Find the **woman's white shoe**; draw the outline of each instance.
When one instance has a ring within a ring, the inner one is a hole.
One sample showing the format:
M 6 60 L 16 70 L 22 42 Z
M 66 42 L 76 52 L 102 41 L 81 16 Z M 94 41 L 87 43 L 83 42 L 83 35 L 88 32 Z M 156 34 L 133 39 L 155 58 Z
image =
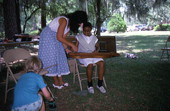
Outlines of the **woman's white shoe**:
M 53 87 L 58 89 L 62 89 L 63 88 L 62 84 L 61 86 L 56 86 L 58 85 L 53 84 Z

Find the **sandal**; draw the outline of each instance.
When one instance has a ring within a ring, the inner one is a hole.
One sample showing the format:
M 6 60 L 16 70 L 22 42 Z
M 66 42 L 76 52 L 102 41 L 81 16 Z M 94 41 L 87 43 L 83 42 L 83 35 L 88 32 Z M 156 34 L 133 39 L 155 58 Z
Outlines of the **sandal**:
M 63 88 L 62 84 L 61 86 L 56 86 L 58 85 L 53 84 L 53 87 L 58 89 L 62 89 Z
M 67 87 L 70 85 L 68 83 L 64 83 L 64 84 L 60 86 Z

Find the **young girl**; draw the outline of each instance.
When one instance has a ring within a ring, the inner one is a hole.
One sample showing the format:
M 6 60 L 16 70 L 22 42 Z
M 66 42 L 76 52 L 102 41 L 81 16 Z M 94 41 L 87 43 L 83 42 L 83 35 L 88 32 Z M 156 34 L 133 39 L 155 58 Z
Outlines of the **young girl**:
M 16 85 L 14 91 L 14 99 L 12 109 L 12 111 L 40 111 L 45 111 L 45 108 L 43 100 L 40 94 L 39 95 L 39 90 L 41 90 L 44 97 L 49 101 L 54 101 L 46 87 L 46 85 L 43 80 L 42 76 L 38 74 L 40 70 L 42 65 L 40 59 L 34 55 L 27 60 L 26 61 L 25 65 L 26 73 L 21 76 Z
M 94 92 L 94 90 L 92 80 L 93 64 L 97 64 L 98 68 L 98 83 L 97 87 L 101 93 L 106 93 L 106 91 L 102 84 L 103 84 L 104 68 L 104 60 L 101 58 L 87 58 L 83 59 L 79 59 L 79 61 L 80 63 L 85 65 L 86 66 L 87 66 L 86 70 L 88 81 L 87 80 L 88 84 L 88 88 L 87 86 L 88 92 L 93 94 Z M 76 36 L 77 41 L 76 45 L 78 46 L 78 52 L 84 52 L 89 53 L 98 52 L 99 50 L 99 44 L 97 43 L 98 41 L 97 37 L 92 35 L 91 33 L 92 27 L 91 23 L 88 22 L 83 24 L 83 33 Z

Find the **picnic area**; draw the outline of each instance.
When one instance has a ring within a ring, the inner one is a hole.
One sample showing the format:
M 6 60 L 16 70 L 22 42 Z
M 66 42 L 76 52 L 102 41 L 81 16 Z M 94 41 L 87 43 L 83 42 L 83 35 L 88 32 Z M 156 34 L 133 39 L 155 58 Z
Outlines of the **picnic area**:
M 109 58 L 105 59 L 106 67 L 105 77 L 107 85 L 107 94 L 101 94 L 96 88 L 94 95 L 86 93 L 86 81 L 83 82 L 83 92 L 80 92 L 79 85 L 77 79 L 75 84 L 73 84 L 73 74 L 67 75 L 69 76 L 64 76 L 64 79 L 69 82 L 70 86 L 60 90 L 52 88 L 52 79 L 49 77 L 44 77 L 45 81 L 47 81 L 48 86 L 49 86 L 56 97 L 57 110 L 60 111 L 170 111 L 169 99 L 170 101 L 170 62 L 167 60 L 160 61 L 161 52 L 161 48 L 163 47 L 166 40 L 169 35 L 169 32 L 158 33 L 150 32 L 146 33 L 146 31 L 143 35 L 139 32 L 135 34 L 116 34 L 118 35 L 112 34 L 112 35 L 116 36 L 116 43 L 117 51 L 121 55 L 118 57 Z M 4 97 L 5 79 L 6 73 L 5 67 L 1 72 L 1 78 L 0 90 L 1 88 L 0 95 L 0 109 L 3 111 L 8 111 L 12 105 L 13 91 L 10 91 L 6 104 L 3 103 Z M 127 53 L 135 54 L 138 58 L 133 59 L 131 58 L 126 58 L 125 55 Z

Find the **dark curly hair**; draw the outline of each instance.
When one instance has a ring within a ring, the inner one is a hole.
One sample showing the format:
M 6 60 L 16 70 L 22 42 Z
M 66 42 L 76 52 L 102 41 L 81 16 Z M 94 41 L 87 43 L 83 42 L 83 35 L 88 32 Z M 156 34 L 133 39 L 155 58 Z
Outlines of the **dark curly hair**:
M 88 27 L 92 29 L 92 24 L 89 22 L 87 22 L 83 24 L 83 29 L 86 27 Z
M 69 22 L 70 30 L 74 33 L 78 33 L 79 24 L 84 23 L 86 23 L 88 19 L 87 14 L 85 11 L 81 11 L 80 10 L 76 11 L 72 13 L 65 15 L 69 20 Z

